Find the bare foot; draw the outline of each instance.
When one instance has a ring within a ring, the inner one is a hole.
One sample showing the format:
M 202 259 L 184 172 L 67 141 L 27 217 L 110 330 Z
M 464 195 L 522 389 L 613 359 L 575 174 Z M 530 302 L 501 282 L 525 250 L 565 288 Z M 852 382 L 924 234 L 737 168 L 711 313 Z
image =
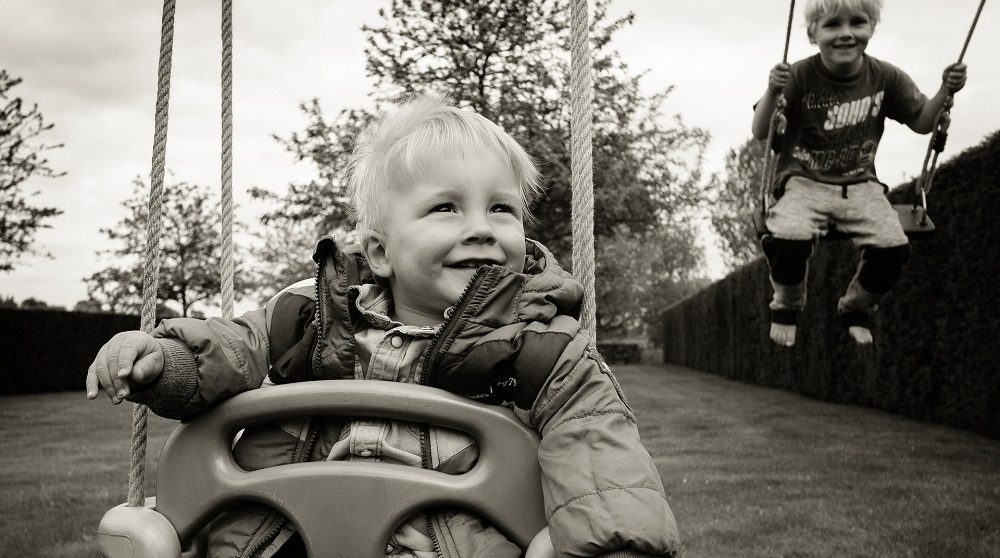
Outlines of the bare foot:
M 870 330 L 868 328 L 860 326 L 852 326 L 847 329 L 849 334 L 855 342 L 861 345 L 865 345 L 873 343 L 873 337 Z
M 770 335 L 773 341 L 778 345 L 790 347 L 794 345 L 795 341 L 796 329 L 796 325 L 791 325 L 772 323 L 771 326 Z

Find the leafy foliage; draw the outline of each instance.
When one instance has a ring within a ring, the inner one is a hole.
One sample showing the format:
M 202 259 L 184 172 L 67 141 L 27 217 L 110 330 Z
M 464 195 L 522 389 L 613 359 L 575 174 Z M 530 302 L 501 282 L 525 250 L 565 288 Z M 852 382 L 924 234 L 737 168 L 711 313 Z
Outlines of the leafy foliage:
M 284 217 L 271 217 L 268 225 L 258 239 L 258 246 L 254 249 L 255 260 L 268 264 L 255 267 L 249 270 L 248 283 L 253 286 L 254 297 L 263 305 L 281 289 L 299 280 L 315 277 L 316 267 L 311 258 L 316 246 L 317 237 L 314 224 L 305 220 L 295 220 Z
M 320 177 L 307 184 L 293 184 L 283 197 L 257 189 L 254 195 L 278 202 L 278 208 L 264 218 L 268 224 L 281 226 L 304 221 L 314 222 L 317 232 L 344 231 L 353 226 L 345 188 L 346 164 L 358 131 L 385 106 L 419 93 L 445 93 L 460 106 L 479 112 L 505 129 L 537 160 L 547 183 L 547 192 L 533 209 L 538 222 L 529 228 L 528 235 L 546 244 L 566 267 L 570 267 L 572 232 L 569 138 L 569 6 L 567 0 L 461 0 L 437 3 L 395 0 L 381 13 L 382 23 L 364 28 L 368 36 L 367 71 L 376 83 L 374 111 L 344 110 L 331 122 L 323 114 L 316 100 L 301 106 L 310 122 L 305 131 L 280 140 L 299 159 L 314 162 Z M 613 34 L 632 22 L 632 15 L 608 22 L 609 0 L 596 1 L 591 32 L 594 85 L 594 217 L 599 284 L 615 285 L 617 265 L 628 265 L 614 246 L 628 237 L 658 243 L 688 255 L 668 258 L 668 262 L 697 267 L 701 257 L 689 209 L 699 202 L 700 160 L 709 136 L 701 130 L 687 128 L 678 117 L 667 127 L 660 112 L 670 90 L 646 97 L 639 89 L 641 75 L 633 75 L 610 46 Z M 603 308 L 599 327 L 617 329 L 641 323 L 645 310 L 601 300 L 611 289 L 598 294 L 598 306 Z M 677 273 L 647 264 L 642 289 Z M 652 259 L 650 251 L 639 255 L 638 260 Z
M 163 189 L 160 267 L 157 297 L 159 305 L 171 301 L 180 306 L 180 315 L 187 316 L 198 303 L 204 304 L 221 291 L 220 269 L 222 240 L 220 204 L 212 199 L 206 188 L 184 182 L 179 182 Z M 100 229 L 117 248 L 98 252 L 114 256 L 112 264 L 86 279 L 89 298 L 114 313 L 139 313 L 142 303 L 144 257 L 149 216 L 147 186 L 138 178 L 133 182 L 134 194 L 122 204 L 129 212 L 115 227 Z M 248 292 L 247 281 L 239 270 L 238 257 L 234 277 L 235 292 L 239 295 Z M 164 312 L 158 310 L 158 315 L 163 316 Z
M 693 271 L 700 266 L 700 254 L 686 248 L 696 242 L 693 229 L 663 227 L 638 236 L 623 230 L 599 245 L 596 291 L 595 295 L 599 301 L 597 309 L 597 320 L 602 332 L 612 338 L 626 338 L 637 332 L 657 331 L 660 320 L 660 311 L 672 302 L 680 300 L 705 286 L 707 280 L 699 278 Z
M 761 253 L 755 230 L 752 224 L 752 216 L 760 202 L 759 194 L 764 152 L 763 142 L 750 138 L 737 150 L 730 150 L 726 157 L 726 177 L 724 181 L 714 176 L 710 190 L 713 196 L 713 208 L 711 214 L 711 223 L 721 239 L 723 259 L 730 268 L 740 267 L 758 258 Z
M 22 256 L 29 254 L 42 255 L 33 247 L 38 229 L 50 227 L 44 220 L 62 214 L 61 210 L 50 207 L 39 207 L 29 203 L 29 198 L 38 192 L 27 194 L 22 191 L 23 183 L 33 176 L 56 177 L 64 174 L 53 171 L 43 156 L 44 151 L 62 146 L 32 143 L 38 136 L 52 128 L 53 124 L 46 124 L 36 104 L 26 111 L 25 102 L 20 98 L 10 96 L 10 91 L 23 80 L 9 76 L 8 71 L 0 69 L 0 272 L 9 272 L 13 270 Z

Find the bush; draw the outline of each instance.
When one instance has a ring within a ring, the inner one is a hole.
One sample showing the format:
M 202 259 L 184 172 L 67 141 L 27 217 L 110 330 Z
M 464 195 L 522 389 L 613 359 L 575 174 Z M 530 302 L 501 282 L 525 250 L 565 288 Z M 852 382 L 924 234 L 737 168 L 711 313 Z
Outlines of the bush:
M 84 391 L 87 370 L 101 346 L 117 332 L 139 328 L 139 317 L 127 315 L 4 308 L 0 308 L 0 378 L 0 395 L 15 395 L 75 390 Z
M 635 364 L 640 363 L 642 354 L 642 345 L 636 342 L 618 341 L 610 341 L 606 342 L 597 342 L 597 349 L 608 364 Z
M 663 313 L 664 360 L 751 383 L 791 390 L 828 401 L 866 405 L 923 420 L 968 429 L 1000 438 L 1000 366 L 994 356 L 1000 352 L 1000 313 L 996 313 L 996 278 L 1000 276 L 1000 229 L 997 225 L 997 183 L 1000 179 L 1000 131 L 939 167 L 929 199 L 929 213 L 937 228 L 934 237 L 913 242 L 913 254 L 898 285 L 882 301 L 873 324 L 874 347 L 857 347 L 837 324 L 836 303 L 855 270 L 859 256 L 849 242 L 824 242 L 810 261 L 808 305 L 800 317 L 795 348 L 779 348 L 770 341 L 767 305 L 771 295 L 766 262 L 762 259 L 748 265 Z M 894 203 L 909 203 L 913 198 L 914 182 L 897 187 L 889 196 Z

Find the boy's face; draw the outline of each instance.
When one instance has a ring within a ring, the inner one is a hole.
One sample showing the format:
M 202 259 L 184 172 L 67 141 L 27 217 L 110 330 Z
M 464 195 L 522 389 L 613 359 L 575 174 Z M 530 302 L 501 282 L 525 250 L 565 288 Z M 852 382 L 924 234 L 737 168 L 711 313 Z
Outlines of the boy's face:
M 451 155 L 436 159 L 427 158 L 427 164 L 419 176 L 396 180 L 391 205 L 387 209 L 385 230 L 376 233 L 366 247 L 366 254 L 375 274 L 388 280 L 399 317 L 404 309 L 411 310 L 427 318 L 427 322 L 413 325 L 428 325 L 441 322 L 446 309 L 456 303 L 478 267 L 485 264 L 500 265 L 522 273 L 525 256 L 522 191 L 510 167 L 491 154 L 479 150 L 462 155 Z
M 837 75 L 850 76 L 860 71 L 863 59 L 863 54 L 873 33 L 873 26 L 869 17 L 866 13 L 843 8 L 836 12 L 822 16 L 816 23 L 811 39 L 819 48 L 821 58 L 826 68 Z

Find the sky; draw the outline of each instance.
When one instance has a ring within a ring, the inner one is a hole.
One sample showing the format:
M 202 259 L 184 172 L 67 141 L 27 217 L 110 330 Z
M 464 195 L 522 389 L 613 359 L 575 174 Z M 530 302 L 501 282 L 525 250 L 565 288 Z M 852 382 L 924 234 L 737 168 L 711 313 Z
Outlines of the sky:
M 91 0 L 76 3 L 63 0 L 0 0 L 0 67 L 24 81 L 9 93 L 37 105 L 47 121 L 56 125 L 38 140 L 64 147 L 46 152 L 52 169 L 67 173 L 59 178 L 33 178 L 23 185 L 33 205 L 63 209 L 37 236 L 36 247 L 54 258 L 28 257 L 13 272 L 0 275 L 0 297 L 33 298 L 70 309 L 87 296 L 84 279 L 110 263 L 96 252 L 112 247 L 99 229 L 114 226 L 126 213 L 121 203 L 131 195 L 133 179 L 150 175 L 162 3 L 153 1 Z M 238 220 L 253 223 L 265 208 L 245 195 L 252 185 L 283 193 L 289 183 L 310 178 L 313 168 L 297 161 L 273 138 L 301 130 L 307 125 L 298 105 L 316 97 L 328 116 L 347 108 L 371 107 L 372 80 L 365 75 L 363 24 L 376 25 L 388 0 L 295 0 L 279 3 L 266 0 L 240 0 L 234 3 L 234 187 Z M 706 130 L 712 137 L 704 163 L 707 172 L 722 172 L 726 153 L 749 139 L 753 104 L 765 90 L 769 69 L 783 57 L 789 2 L 713 0 L 614 0 L 612 14 L 635 13 L 635 23 L 618 32 L 612 46 L 634 73 L 646 72 L 641 83 L 647 95 L 674 87 L 662 109 L 668 119 L 679 114 L 686 125 Z M 220 188 L 220 2 L 177 2 L 166 165 L 175 180 Z M 938 89 L 943 68 L 958 59 L 980 0 L 887 0 L 867 53 L 902 67 L 929 96 Z M 1000 51 L 1000 7 L 986 5 L 963 61 L 969 65 L 967 87 L 957 94 L 943 162 L 1000 128 L 1000 69 L 994 54 Z M 920 173 L 928 140 L 889 120 L 876 160 L 881 179 L 892 187 Z M 788 57 L 793 62 L 817 52 L 807 41 L 801 1 L 796 3 Z

